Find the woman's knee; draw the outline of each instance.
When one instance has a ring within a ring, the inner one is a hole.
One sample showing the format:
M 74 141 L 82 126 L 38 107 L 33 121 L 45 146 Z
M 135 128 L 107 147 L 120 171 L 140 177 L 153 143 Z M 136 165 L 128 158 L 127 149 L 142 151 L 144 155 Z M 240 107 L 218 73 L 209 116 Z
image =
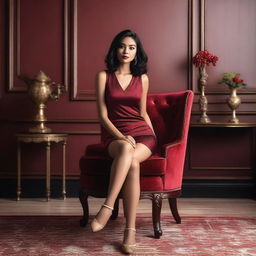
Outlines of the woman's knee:
M 134 151 L 134 149 L 131 144 L 122 140 L 117 140 L 113 142 L 112 142 L 109 147 L 108 150 L 111 156 L 114 157 L 118 155 L 123 155 L 121 154 L 130 155 L 128 154 L 132 155 Z
M 121 143 L 119 148 L 119 152 L 125 154 L 132 154 L 134 153 L 134 149 L 131 144 L 127 142 L 122 142 L 124 143 Z
M 131 163 L 130 168 L 128 174 L 129 175 L 135 176 L 139 176 L 140 168 L 140 164 L 138 160 L 137 159 L 133 159 Z

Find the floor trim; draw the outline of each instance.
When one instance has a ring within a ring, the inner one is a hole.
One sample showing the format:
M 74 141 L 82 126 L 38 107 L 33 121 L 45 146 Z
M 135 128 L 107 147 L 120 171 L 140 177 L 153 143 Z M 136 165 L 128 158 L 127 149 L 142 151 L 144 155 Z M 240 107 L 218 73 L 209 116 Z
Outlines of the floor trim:
M 206 198 L 247 198 L 256 199 L 256 186 L 255 181 L 247 181 L 243 180 L 239 181 L 235 180 L 184 180 L 182 188 L 182 197 L 189 198 L 199 197 Z M 22 186 L 22 192 L 21 197 L 26 198 L 32 198 L 45 197 L 45 179 L 22 179 L 21 188 Z M 16 179 L 0 179 L 0 198 L 16 198 Z M 79 180 L 72 180 L 66 180 L 66 187 L 67 197 L 78 197 L 79 185 Z M 61 197 L 62 184 L 60 179 L 51 179 L 51 197 L 56 198 Z

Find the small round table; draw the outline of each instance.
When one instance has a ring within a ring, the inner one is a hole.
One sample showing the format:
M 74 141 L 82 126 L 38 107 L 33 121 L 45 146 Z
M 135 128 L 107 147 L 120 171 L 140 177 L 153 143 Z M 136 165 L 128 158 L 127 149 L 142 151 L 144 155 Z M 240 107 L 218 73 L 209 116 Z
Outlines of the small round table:
M 51 143 L 57 143 L 62 142 L 63 148 L 63 155 L 62 159 L 63 161 L 62 184 L 62 191 L 63 199 L 67 198 L 66 197 L 66 177 L 65 179 L 66 173 L 66 146 L 68 135 L 69 134 L 55 133 L 18 133 L 17 135 L 16 133 L 17 141 L 17 200 L 20 200 L 21 190 L 21 143 L 45 143 L 46 145 L 46 197 L 47 201 L 49 201 L 51 192 L 50 189 L 50 177 L 51 173 L 50 168 L 50 153 Z

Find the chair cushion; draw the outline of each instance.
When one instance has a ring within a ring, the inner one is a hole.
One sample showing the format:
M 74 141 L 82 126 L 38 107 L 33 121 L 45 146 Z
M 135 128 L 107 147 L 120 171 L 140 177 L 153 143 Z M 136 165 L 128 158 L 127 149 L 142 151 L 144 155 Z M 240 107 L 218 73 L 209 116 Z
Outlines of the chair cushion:
M 151 157 L 144 161 L 140 164 L 140 175 L 143 176 L 162 176 L 165 174 L 166 164 L 166 159 L 157 155 L 152 155 Z
M 80 187 L 87 190 L 88 193 L 94 196 L 101 197 L 103 197 L 107 195 L 108 188 L 109 184 L 109 176 L 107 175 L 95 176 L 97 175 L 87 175 L 81 174 L 80 179 Z M 159 176 L 141 176 L 140 179 L 140 186 L 141 192 L 154 191 L 163 191 L 164 188 L 163 177 Z
M 85 155 L 100 156 L 105 156 L 105 157 L 107 156 L 107 152 L 105 147 L 104 144 L 91 144 L 87 146 L 86 149 Z
M 105 175 L 110 172 L 112 162 L 112 158 L 108 156 L 105 150 L 104 145 L 100 144 L 95 144 L 93 145 L 89 145 L 86 150 L 86 154 L 80 160 L 80 164 L 81 174 L 86 175 L 94 175 L 96 176 L 101 175 Z M 165 174 L 166 164 L 166 159 L 157 155 L 152 155 L 150 158 L 143 162 L 142 162 L 140 166 L 141 168 L 140 172 L 141 176 L 162 176 Z

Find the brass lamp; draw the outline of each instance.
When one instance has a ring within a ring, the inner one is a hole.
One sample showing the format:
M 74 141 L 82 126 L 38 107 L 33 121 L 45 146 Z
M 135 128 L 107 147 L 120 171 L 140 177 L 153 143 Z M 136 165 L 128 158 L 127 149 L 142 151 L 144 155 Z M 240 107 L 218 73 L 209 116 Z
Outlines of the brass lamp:
M 37 107 L 37 113 L 33 121 L 37 122 L 38 124 L 36 126 L 29 129 L 29 132 L 40 133 L 47 133 L 51 132 L 51 129 L 46 127 L 45 123 L 47 120 L 44 111 L 46 107 L 46 102 L 47 102 L 49 98 L 56 100 L 58 100 L 61 94 L 63 89 L 63 85 L 52 82 L 50 78 L 42 71 L 41 71 L 32 79 L 25 77 L 21 77 L 21 79 L 27 83 L 28 87 L 28 94 Z

